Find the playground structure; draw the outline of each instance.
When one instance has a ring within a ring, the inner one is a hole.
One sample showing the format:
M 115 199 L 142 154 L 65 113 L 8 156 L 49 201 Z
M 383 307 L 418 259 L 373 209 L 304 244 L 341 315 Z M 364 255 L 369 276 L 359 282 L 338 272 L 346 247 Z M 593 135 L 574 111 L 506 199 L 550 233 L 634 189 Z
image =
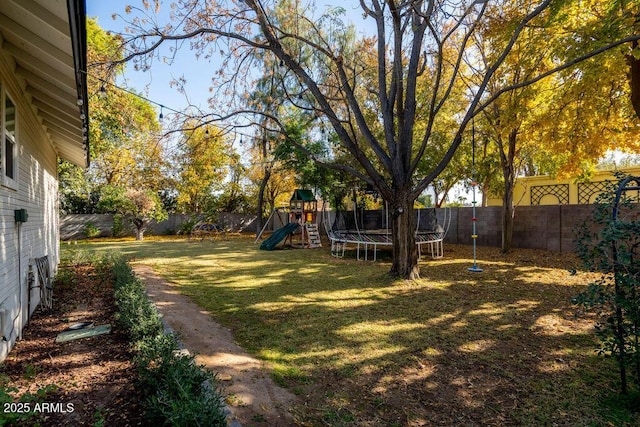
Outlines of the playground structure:
M 359 217 L 355 208 L 351 214 L 344 211 L 337 211 L 331 227 L 327 211 L 323 210 L 323 221 L 326 233 L 331 245 L 331 256 L 343 258 L 348 247 L 354 245 L 357 259 L 376 261 L 379 247 L 392 247 L 393 243 L 388 216 L 388 209 L 373 211 L 362 211 Z M 313 248 L 322 247 L 317 222 L 318 218 L 317 201 L 310 190 L 296 189 L 293 194 L 287 208 L 274 209 L 256 239 L 256 244 L 268 226 L 276 217 L 283 222 L 286 217 L 287 224 L 277 229 L 261 243 L 260 249 L 273 250 L 282 242 L 286 243 L 288 238 L 290 246 L 300 248 Z M 451 222 L 451 210 L 446 208 L 440 211 L 444 213 L 443 226 L 439 224 L 435 209 L 416 209 L 416 223 L 415 238 L 419 258 L 423 252 L 428 253 L 435 259 L 443 257 L 443 246 L 445 237 Z M 298 241 L 294 242 L 295 234 L 299 235 Z
M 202 222 L 198 222 L 192 229 L 189 236 L 189 240 L 194 239 L 200 239 L 201 241 L 207 239 L 213 241 L 226 238 L 226 230 L 221 226 L 217 224 Z
M 343 258 L 348 245 L 355 246 L 357 260 L 377 261 L 377 253 L 379 248 L 393 246 L 393 242 L 388 217 L 388 208 L 380 211 L 364 211 L 359 218 L 355 209 L 351 215 L 343 211 L 337 212 L 331 228 L 325 227 L 329 239 L 331 243 L 331 255 L 338 258 Z M 418 210 L 416 212 L 416 223 L 415 240 L 418 251 L 418 257 L 422 257 L 425 245 L 434 259 L 443 257 L 443 243 L 451 221 L 451 209 L 444 209 L 443 227 L 438 222 L 435 209 Z M 325 225 L 329 223 L 325 218 Z M 368 256 L 371 250 L 372 255 Z
M 274 209 L 269 218 L 256 238 L 256 242 L 259 240 L 267 226 L 271 222 L 275 215 L 279 216 L 283 212 L 288 214 L 288 223 L 273 232 L 270 237 L 262 242 L 260 249 L 267 250 L 272 250 L 283 241 L 286 243 L 287 239 L 292 247 L 304 248 L 313 248 L 322 247 L 317 224 L 317 201 L 311 190 L 303 189 L 296 189 L 291 197 L 288 209 Z M 298 234 L 298 230 L 300 230 L 298 243 L 293 241 L 294 235 Z

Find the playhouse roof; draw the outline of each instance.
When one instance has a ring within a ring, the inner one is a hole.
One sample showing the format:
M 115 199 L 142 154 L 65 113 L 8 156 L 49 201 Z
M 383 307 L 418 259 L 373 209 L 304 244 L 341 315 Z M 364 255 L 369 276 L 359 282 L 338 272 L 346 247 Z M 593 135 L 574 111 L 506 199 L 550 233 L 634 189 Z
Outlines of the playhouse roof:
M 316 199 L 312 191 L 307 189 L 296 189 L 293 194 L 292 199 L 291 197 L 290 201 L 316 201 Z

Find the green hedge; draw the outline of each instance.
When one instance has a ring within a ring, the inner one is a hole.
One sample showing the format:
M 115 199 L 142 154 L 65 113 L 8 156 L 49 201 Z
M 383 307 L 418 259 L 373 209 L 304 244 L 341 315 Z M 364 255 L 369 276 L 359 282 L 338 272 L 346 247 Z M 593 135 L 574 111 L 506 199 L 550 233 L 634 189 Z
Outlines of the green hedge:
M 117 324 L 128 331 L 136 351 L 135 361 L 139 369 L 139 374 L 145 401 L 145 415 L 150 424 L 181 426 L 227 426 L 221 395 L 216 387 L 215 377 L 202 366 L 197 366 L 194 362 L 194 357 L 179 351 L 177 339 L 172 335 L 164 335 L 160 316 L 146 294 L 144 285 L 136 278 L 126 260 L 112 258 L 112 268 L 117 309 Z

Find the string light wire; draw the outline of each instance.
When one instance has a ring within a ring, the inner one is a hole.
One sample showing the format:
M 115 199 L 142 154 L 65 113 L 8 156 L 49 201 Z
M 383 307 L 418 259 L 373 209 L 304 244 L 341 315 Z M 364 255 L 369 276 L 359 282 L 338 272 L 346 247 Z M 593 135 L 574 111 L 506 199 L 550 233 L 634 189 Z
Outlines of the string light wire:
M 99 91 L 97 95 L 103 97 L 107 95 L 107 86 L 122 91 L 145 101 L 160 108 L 159 118 L 161 122 L 164 118 L 163 112 L 165 109 L 173 113 L 177 116 L 182 116 L 184 119 L 197 121 L 201 123 L 205 126 L 212 122 L 208 121 L 203 122 L 202 117 L 194 116 L 153 100 L 124 87 L 122 87 L 112 82 L 91 74 L 83 70 L 82 72 L 101 83 Z M 234 133 L 233 142 L 240 136 L 240 145 L 244 145 L 244 138 L 251 141 L 259 138 L 254 134 L 245 133 L 237 130 L 238 127 L 248 127 L 253 125 L 234 125 L 232 130 L 223 131 L 224 134 Z M 262 165 L 273 163 L 273 161 L 259 161 L 257 162 L 241 163 L 244 167 Z M 168 155 L 175 154 L 180 147 L 176 144 L 175 148 L 166 150 Z M 210 134 L 207 126 L 205 129 L 205 134 L 208 138 Z M 195 128 L 187 130 L 195 131 Z
M 161 103 L 139 94 L 129 89 L 120 86 L 112 82 L 91 74 L 89 72 L 82 70 L 83 73 L 101 83 L 98 96 L 102 97 L 106 96 L 107 92 L 106 85 L 134 96 L 160 108 L 159 120 L 160 118 L 161 122 L 164 118 L 163 110 L 167 110 L 173 113 L 177 116 L 181 116 L 187 119 L 196 121 L 205 126 L 215 121 L 216 120 L 207 120 L 203 118 L 207 115 L 197 116 L 191 115 Z M 237 130 L 239 128 L 252 126 L 255 124 L 248 124 L 246 125 L 233 125 L 229 127 L 233 130 L 224 130 L 224 134 L 233 132 L 236 136 L 240 135 L 240 144 L 243 145 L 243 137 L 247 137 L 250 141 L 258 137 L 254 134 L 245 133 Z M 320 131 L 324 134 L 325 130 L 323 126 Z M 205 134 L 208 134 L 208 129 L 206 129 Z M 185 130 L 194 130 L 192 129 L 182 129 Z

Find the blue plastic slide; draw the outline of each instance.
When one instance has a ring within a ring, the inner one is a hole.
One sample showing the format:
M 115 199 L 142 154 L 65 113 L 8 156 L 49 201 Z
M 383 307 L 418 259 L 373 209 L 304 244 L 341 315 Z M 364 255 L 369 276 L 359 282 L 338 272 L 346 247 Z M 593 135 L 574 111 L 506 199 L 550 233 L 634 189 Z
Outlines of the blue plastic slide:
M 275 231 L 269 238 L 262 242 L 260 249 L 265 250 L 274 250 L 277 245 L 289 235 L 296 231 L 299 226 L 297 223 L 289 223 L 281 228 Z

